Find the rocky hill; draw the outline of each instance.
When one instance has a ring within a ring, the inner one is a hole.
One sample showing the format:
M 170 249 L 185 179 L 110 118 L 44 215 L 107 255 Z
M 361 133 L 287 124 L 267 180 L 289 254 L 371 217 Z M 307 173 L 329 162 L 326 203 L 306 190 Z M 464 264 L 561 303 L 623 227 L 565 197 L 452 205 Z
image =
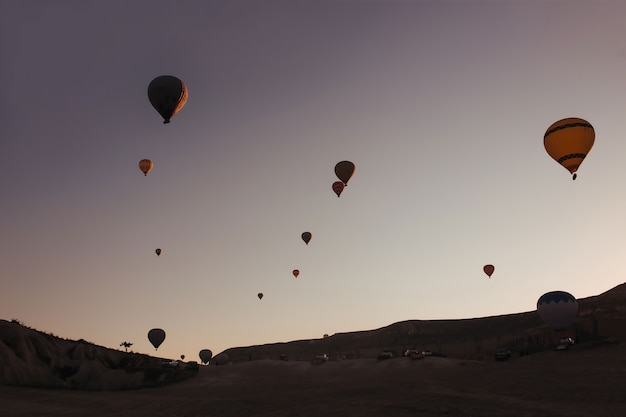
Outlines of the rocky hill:
M 244 347 L 232 348 L 225 351 L 232 363 L 258 359 L 311 360 L 316 354 L 325 353 L 332 359 L 351 358 L 374 358 L 385 349 L 398 356 L 408 348 L 414 348 L 446 356 L 464 359 L 492 359 L 495 351 L 502 348 L 511 350 L 513 355 L 524 355 L 555 348 L 560 337 L 572 337 L 580 344 L 588 345 L 613 341 L 626 340 L 626 284 L 622 284 L 602 294 L 577 300 L 579 305 L 579 315 L 568 332 L 555 332 L 542 322 L 536 311 L 490 317 L 456 320 L 410 320 L 396 323 L 375 330 L 339 333 L 324 338 Z
M 82 340 L 76 341 L 65 340 L 24 326 L 17 322 L 0 320 L 0 384 L 48 388 L 59 388 L 89 390 L 112 390 L 129 389 L 160 385 L 185 379 L 195 374 L 192 370 L 187 370 L 183 365 L 180 369 L 164 368 L 161 359 L 134 353 L 128 353 L 95 345 Z

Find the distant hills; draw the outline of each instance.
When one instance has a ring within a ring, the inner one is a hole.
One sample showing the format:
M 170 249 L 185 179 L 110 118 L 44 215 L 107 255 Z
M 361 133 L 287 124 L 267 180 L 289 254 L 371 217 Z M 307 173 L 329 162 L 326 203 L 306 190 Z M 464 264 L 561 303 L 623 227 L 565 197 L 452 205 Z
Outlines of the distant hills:
M 503 348 L 510 350 L 514 357 L 554 349 L 560 337 L 573 337 L 581 347 L 626 340 L 626 282 L 598 296 L 579 299 L 579 315 L 569 330 L 558 334 L 542 323 L 536 311 L 490 317 L 456 320 L 407 320 L 374 330 L 339 333 L 324 338 L 230 348 L 215 358 L 227 356 L 232 363 L 261 359 L 274 359 L 311 361 L 316 354 L 326 353 L 332 360 L 351 359 L 374 359 L 384 350 L 400 356 L 406 349 L 413 348 L 438 355 L 464 359 L 493 360 L 495 350 Z M 161 359 L 141 354 L 124 352 L 95 345 L 82 340 L 76 341 L 67 340 L 23 326 L 20 322 L 0 320 L 0 384 L 36 387 L 90 390 L 118 390 L 160 385 L 179 381 L 193 376 L 194 372 L 183 367 L 179 369 L 163 368 Z

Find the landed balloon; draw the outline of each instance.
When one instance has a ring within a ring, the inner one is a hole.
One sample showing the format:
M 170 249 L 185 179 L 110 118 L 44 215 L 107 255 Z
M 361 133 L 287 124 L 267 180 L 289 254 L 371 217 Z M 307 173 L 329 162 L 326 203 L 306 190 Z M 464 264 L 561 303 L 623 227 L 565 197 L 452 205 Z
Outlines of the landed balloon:
M 559 331 L 568 329 L 578 314 L 578 303 L 574 296 L 564 291 L 552 291 L 541 296 L 537 302 L 537 311 L 542 320 L 554 330 Z
M 595 139 L 595 132 L 593 127 L 590 123 L 583 119 L 577 118 L 567 118 L 558 121 L 551 125 L 544 134 L 544 146 L 548 154 L 571 173 L 573 179 L 576 179 L 576 173 L 579 167 L 593 146 Z
M 355 166 L 352 162 L 348 161 L 342 161 L 337 163 L 335 167 L 335 173 L 338 178 L 342 181 L 345 186 L 348 182 L 353 175 L 355 171 Z
M 203 364 L 207 364 L 209 362 L 212 357 L 212 351 L 209 349 L 204 349 L 200 351 L 199 354 L 200 359 Z
M 154 165 L 152 161 L 148 159 L 142 159 L 139 163 L 138 165 L 140 169 L 144 174 L 146 176 L 152 170 Z
M 151 104 L 164 119 L 163 124 L 170 123 L 170 119 L 179 111 L 184 107 L 188 97 L 188 92 L 184 83 L 176 77 L 168 75 L 164 75 L 156 78 L 151 81 L 148 87 L 148 97 Z
M 490 278 L 493 273 L 494 273 L 495 269 L 496 268 L 492 265 L 488 264 L 489 265 L 485 265 L 483 268 L 484 273 Z
M 159 328 L 153 328 L 155 329 L 151 329 L 148 333 L 148 338 L 151 343 L 155 348 L 156 351 L 158 348 L 162 343 L 165 339 L 166 333 L 165 335 L 165 331 Z
M 260 301 L 262 299 L 264 295 L 262 294 L 264 293 L 258 293 L 257 295 Z
M 308 245 L 312 237 L 312 234 L 309 232 L 303 232 L 301 236 L 304 242 Z
M 343 191 L 345 186 L 343 182 L 339 181 L 337 181 L 332 184 L 332 188 L 336 195 L 339 197 Z
M 214 359 L 215 366 L 216 365 L 220 366 L 223 365 L 227 365 L 231 362 L 230 361 L 228 354 L 224 353 L 219 353 Z
M 295 277 L 297 278 L 300 272 L 298 269 L 294 269 L 292 272 L 294 276 Z
M 155 254 L 156 252 L 157 256 L 161 256 L 160 255 L 162 252 L 163 251 L 159 248 L 158 247 L 155 251 Z

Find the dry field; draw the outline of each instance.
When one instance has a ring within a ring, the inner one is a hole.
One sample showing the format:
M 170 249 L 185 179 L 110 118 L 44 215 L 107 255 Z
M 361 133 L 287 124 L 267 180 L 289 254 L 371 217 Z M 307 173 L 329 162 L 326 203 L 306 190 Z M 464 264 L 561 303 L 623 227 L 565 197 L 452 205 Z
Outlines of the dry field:
M 197 376 L 187 381 L 164 387 L 123 391 L 100 391 L 96 392 L 0 387 L 0 414 L 5 417 L 21 416 L 26 417 L 47 416 L 139 417 L 254 416 L 274 417 L 289 416 L 335 416 L 339 417 L 398 416 L 513 417 L 517 416 L 582 417 L 622 417 L 626 415 L 626 346 L 613 344 L 593 347 L 578 345 L 564 352 L 550 351 L 529 356 L 515 357 L 506 362 L 461 360 L 449 358 L 427 357 L 422 360 L 399 358 L 382 361 L 371 359 L 358 359 L 328 362 L 317 366 L 306 362 L 270 360 L 258 360 L 226 366 L 203 366 Z

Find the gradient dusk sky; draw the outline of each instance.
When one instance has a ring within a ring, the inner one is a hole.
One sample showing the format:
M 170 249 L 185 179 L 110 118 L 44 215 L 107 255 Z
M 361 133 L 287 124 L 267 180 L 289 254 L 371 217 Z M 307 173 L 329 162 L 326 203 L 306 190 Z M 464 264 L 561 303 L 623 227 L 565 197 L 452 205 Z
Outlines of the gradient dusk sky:
M 460 319 L 532 311 L 543 292 L 562 289 L 579 298 L 596 295 L 626 281 L 626 195 L 622 162 L 626 153 L 626 1 L 457 0 L 405 1 L 386 0 L 60 1 L 0 0 L 0 78 L 4 80 L 0 101 L 0 319 L 17 319 L 37 329 L 114 348 L 124 341 L 134 342 L 133 351 L 156 354 L 145 334 L 155 326 L 168 332 L 157 356 L 196 360 L 199 350 L 319 338 L 324 334 L 374 329 L 408 319 Z M 543 134 L 552 123 L 566 117 L 583 117 L 595 127 L 596 142 L 575 180 L 544 151 Z M 182 78 L 190 91 L 186 106 L 166 126 L 147 100 L 147 86 L 154 77 L 166 74 Z M 343 159 L 355 162 L 356 172 L 340 199 L 333 193 L 334 165 Z M 145 177 L 136 164 L 145 157 L 154 161 L 154 170 Z M 481 270 L 488 263 L 496 265 L 491 280 Z M 308 247 L 299 237 L 305 230 L 314 235 Z

